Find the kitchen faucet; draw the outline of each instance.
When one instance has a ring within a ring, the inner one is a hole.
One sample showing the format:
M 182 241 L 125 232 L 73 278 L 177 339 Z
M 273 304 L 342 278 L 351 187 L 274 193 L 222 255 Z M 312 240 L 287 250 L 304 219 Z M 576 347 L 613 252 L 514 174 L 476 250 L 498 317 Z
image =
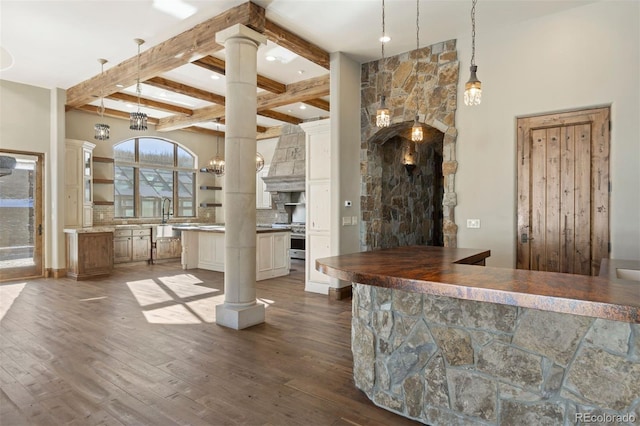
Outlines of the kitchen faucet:
M 161 202 L 161 207 L 162 213 L 161 211 L 162 216 L 161 221 L 162 224 L 166 224 L 168 221 L 170 217 L 171 213 L 171 199 L 166 197 L 162 197 Z M 168 202 L 168 205 L 165 214 L 165 202 Z

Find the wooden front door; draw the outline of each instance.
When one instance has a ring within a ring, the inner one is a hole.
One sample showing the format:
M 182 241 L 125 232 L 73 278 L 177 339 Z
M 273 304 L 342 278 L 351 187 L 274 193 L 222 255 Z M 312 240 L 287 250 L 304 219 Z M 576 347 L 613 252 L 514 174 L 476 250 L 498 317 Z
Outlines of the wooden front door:
M 518 155 L 518 205 L 517 268 L 588 275 L 598 275 L 601 258 L 607 258 L 609 254 L 609 157 L 610 108 L 609 107 L 522 118 L 518 119 L 517 151 Z

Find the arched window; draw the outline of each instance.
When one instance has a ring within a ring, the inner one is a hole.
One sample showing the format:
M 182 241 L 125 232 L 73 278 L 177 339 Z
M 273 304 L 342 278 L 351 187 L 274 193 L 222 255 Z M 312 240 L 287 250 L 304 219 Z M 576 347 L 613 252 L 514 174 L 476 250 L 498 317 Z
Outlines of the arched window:
M 121 218 L 158 218 L 162 217 L 163 201 L 166 215 L 169 209 L 166 199 L 170 200 L 172 214 L 176 217 L 192 217 L 196 215 L 195 189 L 196 177 L 196 161 L 195 156 L 176 143 L 161 139 L 149 137 L 141 137 L 124 141 L 114 146 L 114 194 L 115 216 Z

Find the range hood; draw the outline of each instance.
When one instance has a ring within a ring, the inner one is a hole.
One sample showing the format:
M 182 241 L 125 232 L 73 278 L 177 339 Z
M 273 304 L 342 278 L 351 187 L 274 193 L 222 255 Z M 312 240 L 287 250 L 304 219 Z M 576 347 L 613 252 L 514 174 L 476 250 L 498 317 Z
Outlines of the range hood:
M 282 132 L 276 145 L 273 157 L 270 166 L 268 175 L 262 178 L 266 185 L 266 191 L 278 193 L 283 193 L 300 192 L 305 191 L 305 177 L 306 173 L 305 158 L 305 133 L 299 125 L 286 124 L 282 126 Z M 295 202 L 289 199 L 288 203 Z

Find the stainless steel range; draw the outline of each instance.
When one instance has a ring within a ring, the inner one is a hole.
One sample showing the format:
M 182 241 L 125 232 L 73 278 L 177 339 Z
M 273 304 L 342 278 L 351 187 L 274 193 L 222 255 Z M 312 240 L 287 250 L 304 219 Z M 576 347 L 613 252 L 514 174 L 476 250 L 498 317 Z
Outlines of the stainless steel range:
M 273 228 L 284 229 L 291 229 L 290 256 L 293 259 L 298 259 L 305 260 L 306 242 L 306 227 L 305 223 L 297 223 L 295 222 L 290 224 L 283 224 L 277 223 L 272 225 Z

